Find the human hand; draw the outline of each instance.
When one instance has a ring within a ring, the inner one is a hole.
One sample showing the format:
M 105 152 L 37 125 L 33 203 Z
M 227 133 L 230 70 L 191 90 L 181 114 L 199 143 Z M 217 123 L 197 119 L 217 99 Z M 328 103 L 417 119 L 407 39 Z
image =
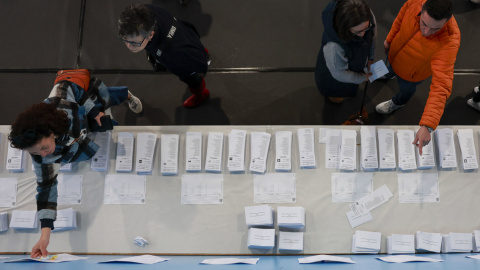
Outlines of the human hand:
M 42 231 L 41 236 L 39 240 L 34 246 L 32 249 L 31 254 L 31 258 L 44 257 L 46 257 L 48 254 L 47 248 L 49 243 L 51 228 L 45 227 L 46 228 L 42 228 Z
M 422 150 L 423 146 L 427 145 L 430 143 L 431 139 L 431 135 L 427 128 L 424 126 L 422 126 L 418 131 L 413 142 L 413 144 L 417 146 L 419 149 L 419 154 L 422 155 Z
M 384 49 L 386 54 L 388 54 L 389 49 L 390 47 L 390 45 L 385 39 L 384 44 Z
M 105 113 L 101 112 L 99 112 L 99 114 L 94 118 L 97 122 L 99 126 L 102 126 L 101 121 L 101 117 L 105 116 Z

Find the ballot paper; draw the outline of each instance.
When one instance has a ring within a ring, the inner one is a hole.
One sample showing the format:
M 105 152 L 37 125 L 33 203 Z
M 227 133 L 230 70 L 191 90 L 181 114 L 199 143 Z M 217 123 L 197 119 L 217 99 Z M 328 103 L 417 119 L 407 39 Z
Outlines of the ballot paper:
M 187 172 L 200 172 L 202 169 L 202 148 L 203 138 L 201 132 L 186 132 L 185 142 L 186 146 L 185 148 L 186 158 L 185 168 Z
M 6 212 L 2 212 L 4 213 L 0 213 L 0 232 L 8 230 L 9 226 L 8 225 L 8 213 Z
M 216 259 L 205 259 L 200 263 L 203 264 L 220 265 L 239 264 L 249 264 L 254 265 L 258 262 L 259 258 L 220 258 Z
M 109 174 L 105 176 L 104 199 L 104 204 L 145 204 L 146 192 L 146 176 L 142 175 L 135 175 L 113 174 Z
M 58 254 L 54 255 L 49 255 L 45 257 L 30 258 L 30 257 L 19 259 L 7 261 L 4 263 L 23 262 L 28 262 L 32 261 L 46 263 L 56 263 L 73 261 L 82 260 L 88 259 L 88 257 L 82 257 L 76 256 L 69 254 Z
M 64 205 L 81 204 L 82 202 L 83 175 L 59 174 L 58 173 L 57 179 L 58 183 L 57 188 L 58 195 L 57 200 L 58 205 Z
M 407 170 L 412 170 L 417 169 L 415 154 L 415 147 L 412 143 L 414 140 L 414 132 L 411 130 L 397 130 L 398 157 L 399 169 L 404 171 Z
M 278 245 L 279 250 L 298 251 L 302 251 L 303 249 L 303 243 L 304 233 L 302 232 L 288 232 L 280 231 L 279 234 L 279 247 Z
M 415 239 L 416 241 L 416 249 L 420 251 L 425 251 L 437 253 L 440 253 L 442 241 L 442 237 L 440 233 L 431 233 L 418 231 L 417 230 Z
M 143 174 L 148 175 L 152 174 L 153 169 L 154 165 L 154 155 L 156 147 L 157 134 L 153 133 L 137 133 L 136 148 L 136 160 L 135 165 L 136 163 L 135 171 L 139 174 Z
M 391 235 L 386 238 L 387 252 L 389 254 L 404 254 L 415 253 L 415 240 L 414 235 L 394 234 Z
M 379 169 L 384 170 L 392 170 L 396 169 L 396 155 L 395 150 L 394 131 L 391 129 L 379 129 L 377 130 L 378 136 L 379 161 Z
M 359 215 L 363 215 L 366 213 L 387 202 L 393 195 L 387 186 L 384 184 L 373 192 L 372 193 L 361 198 L 354 203 L 350 205 L 350 209 L 354 212 L 355 216 Z
M 416 156 L 417 162 L 417 167 L 422 170 L 431 169 L 435 167 L 435 152 L 433 147 L 434 143 L 434 136 L 431 136 L 431 140 L 428 144 L 423 146 L 422 149 L 422 155 L 420 155 L 420 149 L 419 147 L 415 147 Z
M 258 206 L 248 206 L 244 208 L 245 210 L 245 215 L 246 225 L 250 227 L 251 226 L 258 226 L 273 227 L 274 222 L 273 213 L 273 208 L 267 205 L 260 205 Z
M 473 239 L 472 238 L 473 244 L 473 251 L 476 252 L 480 252 L 480 230 L 474 230 Z
M 37 211 L 27 211 L 13 210 L 10 222 L 10 228 L 15 229 L 34 229 L 38 227 L 38 222 Z
M 373 177 L 372 173 L 331 173 L 332 198 L 332 202 L 353 202 L 373 192 Z
M 314 255 L 316 256 L 311 256 L 302 258 L 298 258 L 299 263 L 302 264 L 310 263 L 323 262 L 331 262 L 338 263 L 336 262 L 347 263 L 357 263 L 349 258 L 347 258 L 338 256 L 326 255 Z
M 436 137 L 435 139 L 437 143 L 437 147 L 439 155 L 438 157 L 439 159 L 440 167 L 444 169 L 451 168 L 457 168 L 457 161 L 454 141 L 454 137 L 452 129 L 448 128 L 437 129 L 434 133 Z
M 246 134 L 246 130 L 232 130 L 228 136 L 228 159 L 227 166 L 231 174 L 232 173 L 245 173 L 245 156 Z
M 478 169 L 478 164 L 476 150 L 474 141 L 473 130 L 471 129 L 459 129 L 457 132 L 458 139 L 460 147 L 462 158 L 462 164 L 464 170 L 471 170 Z
M 299 148 L 300 168 L 305 169 L 309 169 L 316 168 L 316 162 L 314 142 L 314 128 L 302 128 L 297 130 L 297 134 L 298 144 Z
M 98 132 L 93 134 L 95 134 L 93 139 L 96 144 L 100 146 L 99 150 L 94 155 L 91 160 L 91 170 L 101 172 L 105 172 L 109 170 L 110 156 L 111 133 L 111 131 L 107 131 L 105 132 Z
M 439 191 L 438 174 L 436 173 L 407 173 L 403 174 L 398 174 L 398 183 L 399 203 L 415 203 L 436 202 L 440 201 L 439 195 L 440 195 Z
M 149 264 L 153 264 L 170 260 L 171 259 L 150 255 L 141 255 L 137 256 L 127 257 L 116 259 L 100 262 L 98 263 L 128 263 Z
M 381 233 L 378 232 L 362 231 L 357 230 L 353 236 L 352 241 L 352 252 L 355 253 L 365 253 L 374 254 L 379 252 L 381 247 Z
M 296 203 L 296 182 L 294 173 L 267 173 L 264 175 L 254 175 L 254 199 L 255 203 Z
M 279 227 L 287 228 L 302 229 L 304 228 L 305 224 L 305 208 L 300 206 L 298 207 L 290 207 L 281 206 L 277 207 L 277 217 L 278 215 L 277 223 Z
M 367 67 L 364 68 L 364 72 L 367 73 L 372 73 L 372 75 L 368 77 L 369 81 L 372 82 L 381 77 L 389 73 L 388 69 L 385 64 L 383 60 L 380 60 L 370 65 L 370 69 L 369 71 Z
M 357 158 L 357 153 L 356 148 L 357 150 L 356 140 L 357 134 L 356 130 L 342 130 L 341 134 L 342 134 L 340 150 L 339 169 L 342 170 L 352 171 L 356 169 Z
M 478 255 L 474 255 L 466 256 L 466 258 L 470 258 L 480 260 L 480 254 Z
M 18 178 L 14 177 L 9 177 L 5 178 L 0 178 L 0 207 L 3 207 L 8 208 L 16 206 L 17 194 L 17 188 Z
M 373 220 L 373 218 L 370 212 L 367 212 L 363 214 L 356 214 L 352 211 L 348 211 L 346 214 L 352 229 L 359 226 L 363 224 Z
M 223 204 L 223 175 L 205 174 L 185 174 L 182 175 L 181 192 L 181 204 Z
M 8 143 L 7 157 L 6 160 L 6 170 L 8 170 L 13 173 L 20 173 L 24 172 L 25 168 L 26 161 L 24 151 L 20 149 L 14 148 L 12 147 L 10 143 Z
M 161 137 L 161 174 L 165 176 L 170 175 L 178 175 L 178 165 L 179 143 L 179 134 L 162 134 Z
M 387 262 L 395 263 L 414 262 L 442 262 L 443 260 L 436 259 L 425 257 L 416 256 L 410 255 L 398 255 L 394 256 L 378 257 L 377 259 Z
M 290 172 L 292 169 L 292 139 L 293 133 L 290 131 L 277 131 L 275 134 L 275 151 L 276 155 L 275 162 L 275 170 L 281 172 Z
M 319 128 L 319 134 L 318 143 L 323 144 L 327 143 L 326 142 L 326 134 L 328 129 L 329 131 L 329 128 L 321 128 L 323 127 Z
M 119 132 L 118 135 L 117 149 L 116 158 L 116 172 L 131 172 L 133 168 L 133 162 L 134 134 L 130 132 Z
M 361 166 L 364 171 L 370 171 L 378 169 L 377 143 L 376 128 L 375 126 L 361 126 L 360 130 L 361 142 Z
M 75 211 L 71 208 L 66 208 L 68 209 L 57 210 L 57 214 L 56 219 L 54 222 L 54 228 L 53 232 L 55 232 L 73 229 L 78 227 L 77 226 L 76 211 Z
M 443 237 L 442 242 L 442 253 L 470 253 L 472 250 L 473 245 L 472 244 L 472 234 L 470 233 L 450 233 L 446 235 L 441 236 Z
M 275 229 L 266 229 L 250 228 L 248 231 L 248 248 L 255 249 L 270 249 L 274 248 L 275 244 Z
M 249 170 L 254 173 L 261 173 L 261 174 L 265 173 L 268 154 L 271 137 L 270 133 L 262 132 L 250 132 L 251 141 L 250 139 L 251 152 L 250 150 L 251 160 Z
M 62 172 L 72 172 L 73 168 L 73 164 L 71 163 L 65 163 L 67 164 L 63 164 L 60 168 L 59 171 Z
M 224 137 L 223 133 L 217 132 L 209 132 L 208 134 L 207 149 L 206 153 L 205 170 L 206 172 L 217 173 L 221 173 L 223 166 L 223 145 Z
M 340 148 L 341 144 L 342 134 L 340 129 L 329 129 L 326 131 L 326 135 L 325 158 L 325 168 L 335 169 L 339 167 L 340 152 Z

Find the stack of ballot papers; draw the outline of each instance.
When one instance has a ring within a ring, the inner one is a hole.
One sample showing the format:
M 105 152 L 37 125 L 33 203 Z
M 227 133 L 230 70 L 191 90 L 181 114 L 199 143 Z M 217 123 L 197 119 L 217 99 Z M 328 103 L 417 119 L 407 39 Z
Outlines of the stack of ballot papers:
M 281 206 L 277 207 L 277 217 L 278 215 L 277 223 L 279 227 L 291 228 L 298 229 L 303 229 L 305 225 L 305 208 L 300 206 L 298 207 L 288 207 Z
M 118 135 L 117 149 L 116 158 L 116 172 L 131 172 L 133 168 L 133 160 L 134 138 L 134 134 L 130 132 L 119 132 Z
M 442 253 L 455 253 L 453 252 L 460 253 L 468 253 L 472 251 L 473 244 L 472 241 L 472 234 L 470 233 L 450 233 L 446 235 L 443 235 L 442 248 Z
M 352 253 L 362 253 L 375 254 L 379 252 L 381 247 L 381 233 L 377 232 L 361 231 L 357 230 L 353 236 L 352 241 Z
M 222 173 L 223 163 L 223 148 L 224 134 L 219 132 L 209 132 L 208 135 L 207 148 L 205 166 L 205 171 L 212 173 Z
M 473 238 L 472 240 L 473 248 L 473 252 L 480 252 L 480 230 L 474 230 Z
M 425 257 L 416 256 L 410 255 L 396 255 L 398 256 L 394 256 L 378 257 L 377 259 L 387 262 L 395 263 L 414 262 L 442 262 L 443 260 L 436 259 Z
M 57 210 L 57 216 L 55 221 L 54 222 L 54 229 L 53 231 L 55 232 L 73 229 L 77 228 L 77 224 L 76 213 L 72 208 L 66 208 L 68 209 Z
M 292 168 L 292 161 L 291 157 L 292 147 L 292 139 L 293 133 L 290 131 L 277 131 L 275 134 L 275 151 L 276 155 L 275 162 L 275 170 L 281 172 L 290 172 Z
M 4 208 L 2 207 L 8 208 L 13 207 L 16 205 L 17 193 L 17 186 L 18 178 L 14 177 L 9 177 L 5 178 L 0 178 L 0 208 Z
M 302 251 L 303 249 L 303 241 L 304 233 L 302 232 L 288 232 L 280 231 L 279 234 L 279 247 L 278 245 L 279 250 L 298 251 Z
M 3 231 L 4 231 L 8 230 L 9 226 L 8 225 L 8 213 L 6 212 L 2 212 L 4 213 L 0 213 L 0 232 Z
M 439 164 L 441 168 L 446 169 L 457 168 L 457 161 L 455 148 L 453 130 L 449 128 L 442 128 L 436 130 L 434 134 L 436 135 L 435 139 L 437 144 Z
M 441 249 L 442 241 L 442 235 L 439 233 L 432 233 L 417 231 L 415 241 L 416 239 L 416 249 L 419 251 L 425 251 L 429 252 L 440 253 Z
M 274 248 L 275 244 L 275 229 L 266 229 L 250 228 L 248 231 L 248 248 L 255 249 L 270 249 Z
M 151 255 L 141 255 L 139 256 L 126 257 L 122 258 L 105 261 L 104 261 L 98 263 L 129 263 L 148 264 L 153 264 L 170 260 L 171 259 L 159 257 Z
M 326 144 L 325 149 L 325 168 L 330 169 L 334 169 L 338 168 L 339 164 L 340 154 L 341 140 L 342 134 L 340 129 L 328 129 L 326 130 L 325 141 Z
M 316 168 L 316 161 L 314 143 L 314 128 L 302 128 L 297 130 L 297 136 L 299 148 L 300 168 L 305 169 L 311 169 Z
M 379 161 L 379 170 L 392 170 L 396 169 L 396 153 L 395 148 L 394 131 L 391 129 L 377 129 L 378 137 Z
M 478 169 L 477 155 L 474 141 L 473 130 L 471 129 L 459 129 L 457 133 L 462 157 L 462 164 L 464 170 L 471 170 Z
M 111 130 L 106 132 L 98 132 L 92 134 L 95 134 L 93 139 L 96 144 L 100 146 L 99 150 L 94 155 L 91 160 L 91 170 L 101 172 L 105 172 L 109 170 L 110 156 L 111 133 Z
M 249 206 L 245 207 L 245 213 L 246 225 L 249 226 L 259 226 L 272 227 L 274 223 L 273 212 L 273 208 L 268 205 L 262 205 L 258 206 Z
M 162 134 L 161 137 L 161 174 L 165 176 L 170 175 L 178 175 L 178 165 L 179 143 L 179 134 Z
M 298 260 L 300 264 L 312 263 L 321 262 L 331 262 L 352 263 L 357 263 L 349 258 L 347 258 L 338 256 L 326 255 L 316 255 L 314 256 L 299 258 Z
M 245 156 L 246 134 L 246 130 L 232 130 L 228 135 L 228 156 L 227 167 L 230 173 L 245 173 Z
M 387 251 L 388 254 L 406 254 L 415 253 L 415 242 L 414 235 L 392 234 L 392 235 L 387 237 L 386 239 Z
M 364 171 L 370 171 L 378 169 L 377 143 L 376 128 L 375 126 L 361 126 L 360 130 L 361 142 L 361 166 Z
M 352 171 L 356 170 L 357 166 L 357 147 L 356 140 L 357 134 L 356 130 L 345 130 L 345 129 L 341 131 L 341 144 L 340 148 L 339 169 L 341 170 Z
M 185 152 L 186 158 L 185 168 L 187 172 L 200 172 L 202 169 L 202 148 L 203 138 L 201 132 L 186 132 L 185 144 L 186 144 Z
M 138 133 L 136 143 L 136 166 L 135 170 L 138 174 L 147 175 L 153 174 L 152 173 L 154 165 L 154 155 L 156 147 L 157 134 L 153 133 Z
M 415 137 L 413 130 L 397 130 L 398 157 L 399 169 L 403 171 L 408 170 L 412 170 L 417 169 L 415 151 L 415 147 L 412 143 Z
M 88 259 L 88 257 L 82 257 L 76 256 L 69 254 L 61 254 L 51 255 L 51 254 L 44 257 L 30 258 L 30 257 L 19 259 L 4 262 L 6 263 L 21 262 L 29 262 L 33 261 L 45 263 L 56 263 L 73 261 L 82 260 Z
M 200 263 L 203 264 L 220 265 L 239 264 L 249 264 L 254 265 L 258 262 L 259 258 L 221 258 L 217 259 L 205 259 Z
M 72 172 L 73 168 L 73 164 L 71 163 L 67 163 L 63 165 L 62 165 L 59 170 L 61 172 Z
M 434 145 L 434 136 L 432 136 L 431 139 L 430 143 L 427 144 L 422 147 L 422 155 L 420 155 L 419 147 L 415 147 L 416 151 L 417 167 L 422 170 L 431 169 L 435 167 L 435 153 L 433 145 Z
M 27 211 L 13 210 L 11 219 L 10 224 L 10 228 L 15 229 L 34 229 L 38 227 L 38 222 L 37 211 Z
M 268 154 L 271 137 L 270 133 L 262 132 L 251 132 L 250 136 L 251 138 L 250 143 L 251 149 L 250 153 L 251 159 L 249 170 L 254 173 L 259 173 L 261 174 L 265 173 Z
M 25 168 L 26 160 L 25 156 L 24 151 L 20 149 L 14 148 L 9 143 L 8 146 L 6 164 L 6 170 L 8 170 L 13 173 L 20 173 L 24 172 Z

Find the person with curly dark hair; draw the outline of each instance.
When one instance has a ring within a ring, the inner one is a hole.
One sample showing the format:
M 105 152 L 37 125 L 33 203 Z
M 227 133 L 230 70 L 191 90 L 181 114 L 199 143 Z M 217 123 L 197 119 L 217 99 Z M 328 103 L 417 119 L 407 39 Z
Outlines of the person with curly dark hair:
M 11 131 L 8 138 L 12 147 L 25 150 L 31 155 L 37 182 L 37 194 L 36 198 L 38 215 L 41 225 L 41 235 L 39 240 L 33 248 L 31 254 L 32 258 L 49 255 L 47 249 L 50 239 L 50 235 L 56 217 L 57 201 L 57 175 L 60 168 L 64 164 L 83 161 L 92 158 L 100 147 L 86 135 L 91 131 L 105 131 L 108 125 L 111 130 L 112 120 L 103 113 L 108 108 L 126 101 L 133 112 L 140 112 L 142 107 L 140 100 L 131 94 L 127 87 L 108 87 L 99 79 L 91 78 L 87 92 L 75 83 L 63 80 L 55 84 L 48 98 L 41 103 L 33 105 L 19 114 L 11 127 Z

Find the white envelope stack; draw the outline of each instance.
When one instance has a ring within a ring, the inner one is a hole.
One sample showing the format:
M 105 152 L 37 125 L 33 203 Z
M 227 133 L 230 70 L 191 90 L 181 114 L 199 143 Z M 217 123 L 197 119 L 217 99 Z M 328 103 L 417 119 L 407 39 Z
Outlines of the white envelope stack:
M 77 222 L 76 215 L 77 213 L 72 208 L 68 208 L 66 209 L 58 210 L 56 219 L 54 222 L 54 229 L 53 231 L 55 232 L 73 229 L 77 228 Z
M 245 213 L 246 225 L 250 227 L 251 226 L 273 227 L 274 222 L 273 213 L 273 208 L 268 205 L 262 205 L 258 206 L 249 206 L 245 207 Z
M 387 237 L 386 239 L 387 251 L 388 254 L 410 254 L 415 253 L 415 239 L 414 235 L 392 234 L 392 235 Z
M 291 228 L 298 229 L 303 229 L 305 225 L 305 208 L 303 207 L 284 207 L 280 206 L 278 207 L 277 208 L 277 222 L 279 227 Z
M 470 233 L 448 233 L 450 234 L 443 235 L 442 248 L 442 253 L 468 253 L 472 251 L 472 234 Z
M 4 231 L 8 230 L 9 226 L 8 225 L 8 213 L 6 212 L 2 212 L 4 213 L 0 213 L 0 232 L 3 231 Z
M 353 236 L 352 243 L 352 253 L 360 253 L 375 254 L 379 252 L 381 247 L 381 233 L 377 232 L 363 231 L 357 230 Z
M 270 249 L 274 248 L 275 244 L 275 229 L 266 229 L 250 228 L 248 231 L 248 248 L 255 249 Z
M 11 219 L 10 224 L 10 228 L 15 229 L 34 229 L 38 227 L 38 222 L 37 211 L 27 211 L 13 210 Z
M 442 237 L 440 233 L 432 233 L 417 231 L 415 241 L 416 239 L 416 250 L 421 251 L 425 251 L 437 253 L 440 253 L 441 249 L 442 239 Z
M 303 241 L 304 233 L 302 232 L 288 232 L 280 231 L 279 234 L 279 250 L 292 251 L 302 251 L 303 249 Z

